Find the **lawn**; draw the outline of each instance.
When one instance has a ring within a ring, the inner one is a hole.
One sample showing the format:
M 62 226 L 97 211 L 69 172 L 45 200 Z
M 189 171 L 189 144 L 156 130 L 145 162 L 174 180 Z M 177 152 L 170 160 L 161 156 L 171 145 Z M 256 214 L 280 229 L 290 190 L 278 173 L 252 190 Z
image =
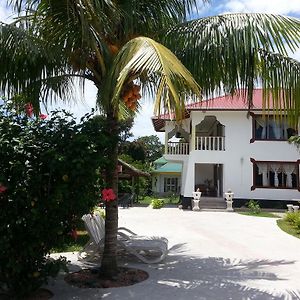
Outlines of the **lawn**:
M 239 212 L 239 214 L 251 216 L 262 217 L 276 218 L 280 218 L 276 214 L 269 212 L 262 211 L 258 213 L 254 213 L 250 211 L 246 211 L 248 212 Z
M 280 229 L 289 234 L 295 237 L 300 238 L 300 212 L 288 212 L 286 213 L 285 213 L 284 217 L 278 220 L 277 219 L 277 224 Z
M 66 239 L 65 243 L 64 243 L 58 247 L 52 249 L 51 252 L 52 253 L 67 252 L 71 252 L 80 251 L 83 247 L 88 241 L 89 239 L 88 233 L 86 231 L 82 230 L 78 230 L 77 232 L 77 236 L 78 234 L 76 241 L 72 236 L 68 236 Z

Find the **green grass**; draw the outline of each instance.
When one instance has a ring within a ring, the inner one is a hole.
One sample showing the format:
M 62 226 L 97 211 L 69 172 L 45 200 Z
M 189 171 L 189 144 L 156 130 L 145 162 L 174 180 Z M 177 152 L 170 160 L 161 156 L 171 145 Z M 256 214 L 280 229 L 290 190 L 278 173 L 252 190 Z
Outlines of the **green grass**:
M 278 216 L 273 213 L 261 211 L 260 213 L 255 213 L 248 211 L 246 212 L 239 212 L 239 214 L 251 216 L 262 217 L 275 218 L 279 218 Z
M 295 237 L 300 238 L 300 230 L 287 221 L 283 219 L 279 219 L 281 220 L 277 220 L 277 224 L 280 229 L 289 234 Z
M 144 198 L 139 200 L 138 204 L 146 205 L 150 205 L 152 200 L 155 199 L 160 199 L 164 200 L 165 204 L 170 204 L 174 205 L 178 204 L 179 198 L 179 197 L 174 198 L 172 197 L 159 197 L 149 196 L 145 196 Z
M 52 253 L 67 252 L 71 252 L 80 251 L 87 242 L 88 242 L 89 238 L 88 233 L 85 231 L 77 231 L 78 236 L 76 241 L 74 238 L 70 236 L 67 237 L 65 243 L 64 243 L 60 246 L 52 249 L 51 252 Z

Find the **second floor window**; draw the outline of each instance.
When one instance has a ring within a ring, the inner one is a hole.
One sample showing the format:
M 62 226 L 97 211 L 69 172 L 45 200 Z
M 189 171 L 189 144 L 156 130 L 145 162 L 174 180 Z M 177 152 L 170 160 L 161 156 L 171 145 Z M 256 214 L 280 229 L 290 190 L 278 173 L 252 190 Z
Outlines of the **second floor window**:
M 258 115 L 256 115 L 252 118 L 254 118 L 253 122 L 254 130 L 253 129 L 254 137 L 252 137 L 256 140 L 286 140 L 291 136 L 296 134 L 296 130 L 292 128 L 289 127 L 287 122 L 283 117 L 282 119 L 278 118 L 277 119 L 273 116 L 265 116 L 265 117 Z

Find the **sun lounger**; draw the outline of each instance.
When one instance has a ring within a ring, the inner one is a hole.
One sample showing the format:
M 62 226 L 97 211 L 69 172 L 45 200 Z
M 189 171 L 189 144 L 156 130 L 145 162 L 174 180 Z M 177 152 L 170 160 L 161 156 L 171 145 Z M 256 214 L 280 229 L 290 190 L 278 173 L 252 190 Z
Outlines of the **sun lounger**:
M 125 252 L 133 255 L 143 262 L 148 264 L 161 262 L 166 256 L 168 252 L 168 241 L 165 237 L 149 236 L 140 236 L 128 229 L 121 226 L 118 230 L 118 238 L 117 240 L 119 253 Z M 85 246 L 81 252 L 80 250 L 78 257 L 81 259 L 91 260 L 102 253 L 104 245 L 105 223 L 102 217 L 96 214 L 92 215 L 89 214 L 82 217 L 90 237 L 90 241 Z

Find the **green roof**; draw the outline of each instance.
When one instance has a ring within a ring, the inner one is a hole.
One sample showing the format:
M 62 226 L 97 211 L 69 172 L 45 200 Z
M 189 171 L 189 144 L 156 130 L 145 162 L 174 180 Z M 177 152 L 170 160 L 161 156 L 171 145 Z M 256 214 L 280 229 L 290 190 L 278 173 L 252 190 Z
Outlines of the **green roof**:
M 161 157 L 157 159 L 152 163 L 157 164 L 166 164 L 168 161 L 163 157 Z
M 178 163 L 174 163 L 168 162 L 166 164 L 157 169 L 152 171 L 152 173 L 181 173 L 182 171 L 182 164 Z

